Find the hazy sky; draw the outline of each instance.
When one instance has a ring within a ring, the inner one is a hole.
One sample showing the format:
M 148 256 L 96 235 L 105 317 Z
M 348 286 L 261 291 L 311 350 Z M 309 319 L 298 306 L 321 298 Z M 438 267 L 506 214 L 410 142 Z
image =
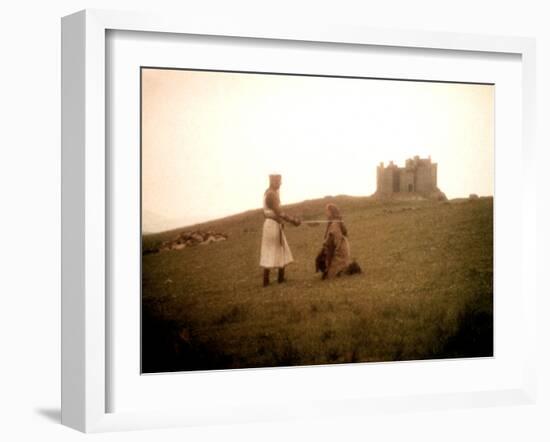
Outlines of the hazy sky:
M 472 193 L 492 196 L 494 168 L 494 86 L 359 79 L 145 69 L 142 73 L 142 202 L 144 231 L 154 231 L 177 227 L 260 207 L 270 173 L 281 173 L 283 177 L 281 196 L 283 204 L 330 195 L 371 195 L 376 189 L 376 165 L 391 160 L 402 166 L 407 158 L 419 155 L 438 163 L 438 186 L 449 198 L 462 197 Z

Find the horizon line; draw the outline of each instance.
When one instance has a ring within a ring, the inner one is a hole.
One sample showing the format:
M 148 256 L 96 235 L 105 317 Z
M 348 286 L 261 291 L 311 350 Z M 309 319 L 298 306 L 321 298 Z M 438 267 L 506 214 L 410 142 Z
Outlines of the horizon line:
M 143 231 L 143 208 L 140 215 L 141 236 L 160 234 L 201 225 L 215 221 L 221 221 L 236 216 L 262 209 L 261 207 L 252 208 L 243 210 L 218 217 L 208 219 L 190 224 L 185 224 L 180 226 L 158 231 Z M 344 197 L 351 198 L 375 198 L 375 194 L 361 196 L 342 194 L 337 195 L 329 195 L 321 197 L 305 199 L 280 205 L 286 207 L 310 201 Z M 378 201 L 390 201 L 402 203 L 409 202 L 405 199 L 399 200 L 393 200 L 390 198 L 382 198 Z M 449 201 L 460 199 L 468 199 L 470 195 L 451 198 L 446 199 Z M 475 194 L 480 198 L 494 198 L 494 195 L 483 195 Z M 429 199 L 425 199 L 424 201 L 429 201 Z M 415 202 L 420 200 L 411 200 Z

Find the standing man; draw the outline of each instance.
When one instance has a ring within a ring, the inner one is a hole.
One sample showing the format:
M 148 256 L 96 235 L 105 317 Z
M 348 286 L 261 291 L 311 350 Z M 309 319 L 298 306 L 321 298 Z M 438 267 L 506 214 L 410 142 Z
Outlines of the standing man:
M 265 218 L 262 235 L 260 266 L 263 267 L 263 286 L 269 286 L 270 269 L 274 268 L 278 268 L 278 282 L 281 283 L 285 281 L 284 274 L 285 266 L 293 261 L 293 257 L 284 234 L 284 222 L 292 223 L 296 226 L 300 225 L 301 221 L 297 218 L 289 216 L 282 212 L 280 205 L 279 190 L 281 183 L 281 175 L 269 175 L 270 186 L 264 193 L 263 213 Z

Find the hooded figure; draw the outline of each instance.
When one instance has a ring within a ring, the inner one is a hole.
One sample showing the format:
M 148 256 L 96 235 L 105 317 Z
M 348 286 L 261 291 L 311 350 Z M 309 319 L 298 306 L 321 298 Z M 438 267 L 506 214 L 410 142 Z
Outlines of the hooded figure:
M 347 274 L 360 273 L 361 269 L 357 263 L 351 259 L 348 237 L 348 232 L 337 207 L 333 204 L 326 205 L 326 213 L 329 221 L 325 233 L 323 247 L 316 259 L 316 271 L 321 271 L 323 275 L 323 279 L 329 278 L 333 278 L 342 274 Z
M 278 268 L 278 282 L 281 283 L 285 281 L 284 276 L 284 270 L 287 264 L 293 262 L 293 257 L 284 233 L 284 222 L 288 222 L 298 226 L 301 220 L 289 216 L 282 212 L 280 205 L 279 190 L 281 183 L 281 175 L 269 175 L 270 185 L 264 194 L 263 212 L 265 218 L 263 226 L 260 259 L 260 266 L 264 268 L 263 277 L 263 283 L 264 287 L 269 285 L 269 279 L 270 269 L 274 268 Z

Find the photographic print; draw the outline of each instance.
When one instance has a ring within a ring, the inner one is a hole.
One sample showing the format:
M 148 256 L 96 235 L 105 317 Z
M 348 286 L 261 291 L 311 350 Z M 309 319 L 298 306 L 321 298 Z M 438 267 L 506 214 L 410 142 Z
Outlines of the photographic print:
M 493 357 L 493 206 L 494 184 L 494 84 L 251 72 L 239 72 L 141 67 L 141 207 L 142 245 L 141 268 L 141 372 L 148 373 L 482 357 Z

